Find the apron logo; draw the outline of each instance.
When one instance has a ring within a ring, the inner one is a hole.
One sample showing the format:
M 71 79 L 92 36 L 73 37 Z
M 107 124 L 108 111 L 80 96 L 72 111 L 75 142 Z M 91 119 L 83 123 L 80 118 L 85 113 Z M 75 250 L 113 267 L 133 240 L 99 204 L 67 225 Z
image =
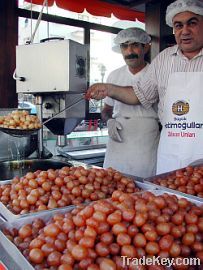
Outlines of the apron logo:
M 184 101 L 178 101 L 174 103 L 173 102 L 172 108 L 172 112 L 176 115 L 180 116 L 188 113 L 189 111 L 189 103 Z

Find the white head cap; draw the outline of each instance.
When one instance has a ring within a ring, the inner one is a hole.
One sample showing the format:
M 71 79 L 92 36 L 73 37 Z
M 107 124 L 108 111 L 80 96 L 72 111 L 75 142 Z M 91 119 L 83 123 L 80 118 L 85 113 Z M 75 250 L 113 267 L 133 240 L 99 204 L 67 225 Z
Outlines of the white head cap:
M 115 52 L 120 52 L 120 44 L 128 42 L 131 43 L 136 42 L 144 44 L 150 43 L 151 39 L 151 38 L 147 33 L 147 32 L 140 28 L 132 27 L 134 28 L 130 28 L 122 30 L 118 33 L 114 40 L 114 45 L 112 49 Z
M 187 11 L 203 16 L 203 1 L 201 0 L 177 0 L 168 6 L 166 12 L 166 23 L 170 26 L 172 27 L 173 25 L 172 21 L 174 17 L 175 16 L 179 13 Z

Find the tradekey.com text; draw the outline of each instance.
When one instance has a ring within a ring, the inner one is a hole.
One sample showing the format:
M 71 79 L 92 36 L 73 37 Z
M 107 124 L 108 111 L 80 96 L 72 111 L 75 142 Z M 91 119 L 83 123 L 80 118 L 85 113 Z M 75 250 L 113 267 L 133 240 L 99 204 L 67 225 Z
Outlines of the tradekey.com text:
M 163 258 L 159 256 L 155 257 L 156 256 L 151 257 L 147 257 L 143 256 L 142 258 L 133 258 L 125 256 L 121 256 L 122 260 L 122 263 L 123 267 L 132 265 L 137 266 L 141 266 L 141 265 L 145 266 L 156 265 L 169 267 L 176 266 L 184 265 L 185 266 L 199 266 L 201 263 L 200 258 L 183 258 L 179 257 L 175 258 Z

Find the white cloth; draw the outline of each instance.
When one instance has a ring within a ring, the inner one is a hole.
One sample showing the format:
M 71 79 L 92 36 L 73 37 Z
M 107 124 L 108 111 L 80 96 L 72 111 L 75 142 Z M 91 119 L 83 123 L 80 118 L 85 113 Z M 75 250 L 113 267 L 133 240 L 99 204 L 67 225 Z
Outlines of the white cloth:
M 203 96 L 202 86 L 203 84 L 203 72 L 188 73 L 182 72 L 177 72 L 170 75 L 167 91 L 165 97 L 163 119 L 163 124 L 158 151 L 157 170 L 157 174 L 163 173 L 187 166 L 192 162 L 203 157 L 203 107 L 201 103 Z
M 104 102 L 108 105 L 113 107 L 113 117 L 115 118 L 117 115 L 127 117 L 150 117 L 157 118 L 157 114 L 154 108 L 149 107 L 151 108 L 146 109 L 141 105 L 128 105 L 116 100 L 109 97 L 104 98 Z M 149 65 L 148 65 L 138 73 L 134 75 L 129 71 L 128 66 L 124 66 L 111 72 L 107 79 L 107 83 L 110 83 L 115 84 L 121 86 L 130 86 L 135 84 L 141 77 L 141 76 L 146 74 Z
M 135 84 L 134 91 L 142 105 L 146 108 L 148 108 L 155 102 L 159 99 L 158 110 L 158 114 L 161 122 L 164 127 L 164 110 L 165 106 L 164 101 L 167 93 L 167 89 L 169 81 L 169 77 L 174 73 L 177 72 L 180 74 L 183 72 L 194 74 L 199 72 L 203 72 L 203 49 L 192 59 L 188 59 L 182 54 L 177 45 L 168 48 L 163 51 L 154 59 L 149 67 L 146 72 L 145 76 Z M 196 94 L 196 89 L 190 88 L 192 95 L 195 96 Z M 173 145 L 172 151 L 177 152 L 176 148 L 177 147 Z M 180 89 L 183 89 L 183 81 L 181 81 Z M 164 172 L 158 168 L 157 173 Z M 200 98 L 197 103 L 197 104 L 201 102 Z M 169 172 L 169 167 L 165 169 Z M 166 142 L 161 145 L 167 145 Z M 196 150 L 191 149 L 194 153 Z M 166 160 L 162 160 L 163 164 Z M 199 158 L 203 157 L 201 154 Z M 191 154 L 188 158 L 190 159 Z
M 123 128 L 120 122 L 119 122 L 114 118 L 112 118 L 107 121 L 108 134 L 111 139 L 117 142 L 121 142 L 123 141 L 120 135 L 120 130 L 124 129 Z
M 124 29 L 118 33 L 113 42 L 114 43 L 112 49 L 115 52 L 121 53 L 120 46 L 120 44 L 128 42 L 129 43 L 136 42 L 144 44 L 150 43 L 151 39 L 151 38 L 147 33 L 147 32 L 140 28 L 134 27 L 130 28 Z
M 140 28 L 134 27 L 130 28 L 129 28 L 121 30 L 117 35 L 114 40 L 114 43 L 120 45 L 121 43 L 130 42 L 136 42 L 144 44 L 150 43 L 151 39 L 151 38 L 147 33 L 147 32 Z
M 159 134 L 158 123 L 156 119 L 152 118 L 133 118 L 127 119 L 119 117 L 116 119 L 122 124 L 123 128 L 120 132 L 120 134 L 123 139 L 123 143 L 116 142 L 110 138 L 108 142 L 107 147 L 104 164 L 104 168 L 111 167 L 119 171 L 124 173 L 141 177 L 145 178 L 150 176 L 155 175 L 156 169 L 157 146 L 159 141 Z
M 159 131 L 156 111 L 152 108 L 146 109 L 140 105 L 127 105 L 123 103 L 107 97 L 105 99 L 105 103 L 113 107 L 113 117 L 122 124 L 123 129 L 119 131 L 123 141 L 122 143 L 116 142 L 109 138 L 104 163 L 104 168 L 111 167 L 124 173 L 142 177 L 148 177 L 155 174 L 156 166 L 157 147 L 159 139 Z M 108 83 L 112 83 L 123 86 L 133 85 L 140 76 L 145 74 L 147 67 L 135 75 L 130 72 L 127 66 L 125 66 L 112 72 L 108 79 Z
M 172 21 L 174 17 L 175 16 L 179 13 L 184 12 L 190 12 L 203 16 L 203 1 L 201 0 L 177 0 L 169 5 L 167 8 L 166 13 L 166 23 L 170 26 L 172 27 L 173 25 Z

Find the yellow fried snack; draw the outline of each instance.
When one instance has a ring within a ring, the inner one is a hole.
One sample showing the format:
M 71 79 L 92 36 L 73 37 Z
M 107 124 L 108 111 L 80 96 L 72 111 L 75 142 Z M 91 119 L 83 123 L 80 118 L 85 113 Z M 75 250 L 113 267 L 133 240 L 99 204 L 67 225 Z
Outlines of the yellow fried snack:
M 25 129 L 23 130 L 32 129 L 37 129 L 41 127 L 41 125 L 40 121 L 36 115 L 30 115 L 28 111 L 22 110 L 16 110 L 5 116 L 0 116 L 0 127 L 4 128 L 17 129 Z

